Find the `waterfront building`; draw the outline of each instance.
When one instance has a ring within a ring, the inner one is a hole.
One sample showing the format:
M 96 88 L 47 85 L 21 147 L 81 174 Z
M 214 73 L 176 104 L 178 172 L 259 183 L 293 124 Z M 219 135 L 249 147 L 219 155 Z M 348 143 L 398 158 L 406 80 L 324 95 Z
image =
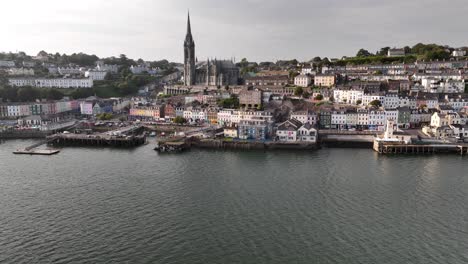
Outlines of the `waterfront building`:
M 369 115 L 368 124 L 370 130 L 379 131 L 383 131 L 385 124 L 387 120 L 385 111 L 376 109 L 373 109 L 369 111 Z
M 356 109 L 355 108 L 351 108 L 346 110 L 346 118 L 345 125 L 346 123 L 346 128 L 350 129 L 351 128 L 356 128 L 358 125 L 359 119 L 359 115 Z
M 236 127 L 225 127 L 223 133 L 224 131 L 224 137 L 227 138 L 238 138 L 238 128 Z
M 313 143 L 316 143 L 317 141 L 317 137 L 318 133 L 314 126 L 312 124 L 308 123 L 307 123 L 303 125 L 298 129 L 297 134 L 298 141 Z
M 326 109 L 322 109 L 320 110 L 319 119 L 319 127 L 322 129 L 330 129 L 332 121 L 331 122 L 332 114 L 331 110 Z
M 294 142 L 298 140 L 297 135 L 298 135 L 298 131 L 303 125 L 301 122 L 295 119 L 290 119 L 286 121 L 282 123 L 281 123 L 277 126 L 276 133 L 277 140 L 284 142 Z
M 243 119 L 239 121 L 238 128 L 238 138 L 245 140 L 259 140 L 264 141 L 270 136 L 272 124 L 262 119 Z
M 409 107 L 400 107 L 397 109 L 398 113 L 397 123 L 398 127 L 403 128 L 405 129 L 410 128 L 411 118 L 411 111 Z
M 346 127 L 346 119 L 347 121 L 346 112 L 343 110 L 336 110 L 331 113 L 331 128 L 334 129 L 342 129 Z

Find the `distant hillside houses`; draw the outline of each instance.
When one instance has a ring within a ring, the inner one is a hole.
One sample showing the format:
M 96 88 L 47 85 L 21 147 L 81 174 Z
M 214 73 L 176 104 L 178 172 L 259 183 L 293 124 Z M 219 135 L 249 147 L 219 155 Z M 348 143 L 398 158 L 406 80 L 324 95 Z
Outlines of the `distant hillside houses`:
M 72 88 L 93 88 L 93 80 L 88 78 L 81 78 L 77 79 L 67 78 L 56 78 L 50 79 L 42 78 L 38 79 L 26 78 L 10 78 L 8 83 L 12 86 L 21 87 L 29 86 L 43 88 L 65 88 L 63 89 Z
M 0 60 L 0 67 L 15 67 L 15 62 L 13 61 Z
M 35 74 L 34 69 L 28 68 L 11 68 L 8 70 L 8 74 L 12 76 L 33 76 Z

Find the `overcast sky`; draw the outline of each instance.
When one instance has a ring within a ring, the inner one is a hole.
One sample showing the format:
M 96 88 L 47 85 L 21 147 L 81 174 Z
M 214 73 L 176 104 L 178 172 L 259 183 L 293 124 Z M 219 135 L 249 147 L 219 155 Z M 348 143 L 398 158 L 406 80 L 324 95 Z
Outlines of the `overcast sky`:
M 468 45 L 467 0 L 453 0 L 447 1 L 431 0 L 261 0 L 64 0 L 15 0 L 2 2 L 2 11 L 0 17 L 0 51 L 23 51 L 34 55 L 41 50 L 64 53 L 82 52 L 95 54 L 101 57 L 123 54 L 135 59 L 156 60 L 164 58 L 182 63 L 187 10 L 190 9 L 193 35 L 196 43 L 196 55 L 201 60 L 207 57 L 228 58 L 234 57 L 238 60 L 245 57 L 252 61 L 275 61 L 279 59 L 292 59 L 307 60 L 316 56 L 337 57 L 354 55 L 359 48 L 366 48 L 373 52 L 384 46 L 414 45 L 419 42 L 445 44 L 456 47 Z

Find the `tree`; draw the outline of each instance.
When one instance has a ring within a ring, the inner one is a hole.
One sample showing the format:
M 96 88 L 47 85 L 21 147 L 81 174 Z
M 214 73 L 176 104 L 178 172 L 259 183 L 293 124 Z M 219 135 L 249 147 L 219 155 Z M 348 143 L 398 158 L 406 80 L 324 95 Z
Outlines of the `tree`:
M 110 113 L 104 113 L 97 115 L 97 118 L 100 120 L 111 120 L 113 117 L 114 116 Z
M 239 99 L 237 97 L 233 96 L 231 98 L 223 99 L 218 101 L 218 105 L 224 108 L 231 108 L 235 109 L 239 108 Z
M 303 91 L 305 92 L 302 94 L 302 97 L 306 99 L 310 98 L 311 94 L 307 91 Z
M 290 79 L 294 79 L 295 77 L 299 75 L 300 74 L 296 71 L 292 70 L 290 71 L 289 72 L 289 77 Z
M 64 94 L 60 91 L 56 89 L 49 89 L 47 92 L 47 99 L 52 100 L 59 100 L 63 98 L 64 96 Z
M 319 56 L 315 57 L 311 60 L 313 61 L 311 62 L 318 63 L 322 61 L 321 57 L 317 57 Z
M 404 49 L 405 54 L 410 54 L 411 52 L 411 48 L 409 46 L 405 46 Z
M 377 54 L 377 55 L 382 56 L 387 56 L 388 52 L 390 49 L 390 47 L 383 47 L 385 48 L 381 48 L 380 50 Z
M 40 98 L 41 96 L 39 91 L 38 90 L 31 87 L 21 87 L 23 88 L 19 88 L 17 92 L 17 97 L 18 101 L 23 102 L 30 102 Z
M 356 103 L 358 105 L 362 104 L 362 100 L 357 100 Z
M 303 88 L 301 87 L 296 87 L 294 93 L 295 96 L 301 96 L 304 92 Z
M 374 100 L 370 102 L 369 105 L 376 107 L 381 107 L 382 105 L 380 100 Z
M 319 94 L 314 98 L 314 99 L 318 101 L 320 101 L 324 99 L 323 95 Z
M 174 123 L 179 124 L 183 124 L 187 123 L 187 120 L 184 118 L 180 116 L 178 116 L 174 118 L 173 121 Z
M 372 55 L 369 51 L 364 49 L 360 49 L 357 53 L 356 57 L 367 57 Z

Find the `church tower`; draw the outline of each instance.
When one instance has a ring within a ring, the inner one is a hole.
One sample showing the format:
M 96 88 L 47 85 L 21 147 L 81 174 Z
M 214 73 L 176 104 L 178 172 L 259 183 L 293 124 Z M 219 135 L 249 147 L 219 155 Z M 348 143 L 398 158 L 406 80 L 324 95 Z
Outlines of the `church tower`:
M 187 31 L 184 43 L 184 79 L 185 85 L 189 86 L 191 85 L 195 85 L 195 44 L 192 36 L 191 29 L 190 19 L 190 15 L 188 13 L 187 27 Z

